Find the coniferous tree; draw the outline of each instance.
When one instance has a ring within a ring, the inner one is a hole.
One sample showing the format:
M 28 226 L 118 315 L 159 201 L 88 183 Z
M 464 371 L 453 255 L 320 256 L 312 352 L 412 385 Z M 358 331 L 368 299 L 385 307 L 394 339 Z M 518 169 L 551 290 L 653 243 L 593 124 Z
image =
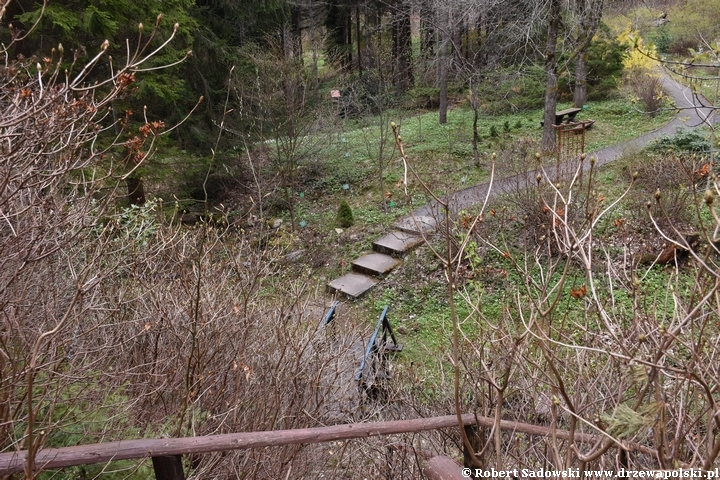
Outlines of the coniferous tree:
M 330 0 L 326 9 L 325 27 L 327 32 L 326 51 L 330 61 L 339 63 L 343 70 L 349 71 L 352 70 L 351 18 L 351 8 L 342 0 Z
M 393 51 L 394 67 L 394 83 L 398 93 L 403 93 L 413 86 L 414 81 L 412 65 L 411 44 L 411 26 L 410 22 L 411 6 L 407 1 L 399 0 L 393 5 L 392 14 Z

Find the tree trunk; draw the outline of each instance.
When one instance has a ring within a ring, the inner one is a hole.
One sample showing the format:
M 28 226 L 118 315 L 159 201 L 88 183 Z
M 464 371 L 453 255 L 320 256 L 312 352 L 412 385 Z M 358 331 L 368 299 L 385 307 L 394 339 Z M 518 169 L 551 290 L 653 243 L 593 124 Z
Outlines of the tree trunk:
M 379 183 L 384 214 L 388 212 L 388 206 L 385 187 L 384 174 L 384 151 L 388 136 L 387 112 L 383 105 L 383 109 L 379 117 L 379 125 L 380 131 L 378 159 L 378 163 Z
M 485 40 L 487 39 L 488 31 L 488 16 L 487 7 L 483 7 L 478 16 L 476 26 L 476 39 L 478 52 L 474 57 L 474 65 L 477 66 L 482 65 L 486 63 L 487 55 L 485 44 Z
M 545 154 L 550 153 L 554 151 L 556 147 L 556 134 L 553 125 L 555 121 L 555 117 L 557 102 L 557 89 L 558 85 L 557 72 L 557 42 L 559 33 L 559 29 L 561 10 L 561 0 L 550 0 L 548 16 L 548 24 L 547 41 L 544 53 L 544 61 L 546 77 L 546 85 L 544 115 L 544 123 L 542 141 L 542 149 Z
M 303 57 L 301 19 L 301 12 L 300 7 L 296 6 L 291 6 L 290 31 L 290 38 L 292 53 L 294 58 L 298 58 L 304 65 Z
M 471 93 L 472 97 L 471 104 L 473 111 L 473 139 L 472 143 L 474 163 L 476 167 L 480 167 L 479 147 L 478 149 L 479 139 L 478 123 L 479 119 L 479 108 L 477 94 L 471 87 Z
M 348 39 L 350 36 L 348 29 L 351 25 L 351 19 L 347 18 L 350 16 L 347 8 L 338 0 L 329 1 L 326 12 L 325 25 L 327 33 L 327 52 L 328 56 L 331 61 L 339 62 L 342 69 L 350 72 L 352 68 L 351 59 L 351 51 L 348 47 Z
M 394 71 L 394 84 L 399 94 L 406 92 L 414 83 L 412 68 L 411 39 L 410 8 L 410 3 L 400 0 L 395 5 L 392 17 L 393 49 Z
M 452 41 L 451 43 L 453 56 L 453 60 L 456 65 L 462 65 L 463 56 L 462 47 L 463 21 L 461 17 L 459 21 L 456 16 L 454 17 L 451 29 L 451 37 Z
M 362 78 L 363 74 L 363 60 L 361 50 L 361 39 L 362 37 L 360 25 L 360 5 L 358 4 L 355 9 L 356 31 L 357 54 L 358 66 L 359 77 Z
M 575 81 L 575 86 L 573 104 L 576 107 L 581 108 L 587 101 L 587 52 L 580 52 L 576 58 Z
M 573 104 L 576 107 L 582 107 L 587 101 L 587 61 L 588 57 L 587 50 L 591 41 L 598 29 L 602 15 L 604 0 L 576 0 L 577 15 L 579 18 L 577 42 L 576 52 L 577 56 L 575 60 L 576 69 L 575 74 L 575 86 Z
M 422 2 L 420 6 L 420 54 L 423 59 L 430 59 L 434 53 L 435 37 L 435 23 L 432 17 L 433 13 L 432 9 L 426 2 Z
M 463 59 L 467 62 L 470 58 L 470 28 L 469 23 L 465 18 L 462 25 L 464 41 L 463 39 Z
M 313 66 L 314 93 L 317 100 L 319 98 L 319 67 L 318 62 L 319 58 L 318 51 L 317 34 L 315 22 L 316 22 L 314 0 L 310 0 L 309 6 L 310 18 L 310 28 L 311 42 Z
M 374 62 L 371 56 L 371 41 L 370 22 L 370 18 L 368 5 L 368 1 L 366 0 L 364 4 L 364 14 L 365 20 L 364 24 L 365 46 L 364 60 L 366 65 L 368 69 L 373 69 Z
M 450 56 L 448 52 L 450 40 L 449 29 L 450 25 L 449 16 L 449 12 L 444 13 L 445 20 L 441 33 L 442 37 L 439 50 L 440 56 L 439 66 L 440 70 L 440 74 L 439 115 L 439 124 L 447 124 L 448 96 L 448 80 L 450 65 Z
M 349 72 L 353 72 L 353 60 L 352 37 L 352 14 L 349 9 L 345 9 L 345 27 L 344 25 L 345 36 L 343 48 L 344 49 L 346 58 L 345 63 Z

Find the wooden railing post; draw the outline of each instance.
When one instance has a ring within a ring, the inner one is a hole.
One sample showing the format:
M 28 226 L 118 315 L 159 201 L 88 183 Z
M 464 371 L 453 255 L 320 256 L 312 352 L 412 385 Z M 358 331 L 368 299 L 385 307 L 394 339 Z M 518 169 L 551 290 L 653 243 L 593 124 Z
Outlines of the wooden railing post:
M 152 457 L 153 468 L 155 473 L 156 480 L 185 480 L 184 472 L 182 464 L 182 455 L 175 455 L 171 456 L 162 456 Z

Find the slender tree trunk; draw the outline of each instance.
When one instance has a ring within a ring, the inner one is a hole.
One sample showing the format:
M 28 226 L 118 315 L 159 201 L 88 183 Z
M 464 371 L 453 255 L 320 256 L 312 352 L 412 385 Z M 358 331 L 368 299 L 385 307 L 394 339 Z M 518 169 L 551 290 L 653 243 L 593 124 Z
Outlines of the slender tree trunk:
M 286 109 L 287 121 L 285 127 L 286 138 L 282 140 L 278 139 L 282 134 L 279 128 L 276 140 L 281 146 L 281 155 L 285 158 L 287 172 L 286 170 L 284 186 L 287 204 L 291 219 L 291 226 L 294 230 L 295 222 L 295 172 L 297 168 L 297 159 L 296 157 L 297 145 L 296 121 L 298 113 L 298 99 L 300 86 L 293 77 L 283 79 L 283 87 L 287 110 Z M 292 50 L 287 48 L 287 41 L 284 50 L 284 61 L 287 63 L 292 60 Z M 291 38 L 287 24 L 284 28 L 285 38 Z
M 346 8 L 345 17 L 345 31 L 346 35 L 344 43 L 344 49 L 346 53 L 346 63 L 348 67 L 348 71 L 351 72 L 353 71 L 353 60 L 352 37 L 352 15 L 350 10 Z
M 462 19 L 458 20 L 453 16 L 451 30 L 453 60 L 456 65 L 462 65 L 463 56 L 462 47 L 463 21 Z
M 393 39 L 394 79 L 395 86 L 399 94 L 403 93 L 413 86 L 414 81 L 412 69 L 411 36 L 410 13 L 410 3 L 400 0 L 395 5 L 392 24 Z
M 548 19 L 548 24 L 547 41 L 544 53 L 544 61 L 546 77 L 546 85 L 544 115 L 544 123 L 542 141 L 542 149 L 544 153 L 550 153 L 554 151 L 556 147 L 556 134 L 553 125 L 555 121 L 555 117 L 557 102 L 557 89 L 558 85 L 557 70 L 557 59 L 556 55 L 561 11 L 561 0 L 550 0 Z
M 604 0 L 576 0 L 577 15 L 579 19 L 577 42 L 577 57 L 575 60 L 576 69 L 575 76 L 575 86 L 573 104 L 576 107 L 582 107 L 587 101 L 587 61 L 588 57 L 587 50 L 591 41 L 598 29 L 602 15 Z
M 292 53 L 294 57 L 299 59 L 304 64 L 303 58 L 302 39 L 301 37 L 302 33 L 300 21 L 301 19 L 301 11 L 299 6 L 293 6 L 291 9 L 291 19 L 290 32 Z
M 363 60 L 361 50 L 361 37 L 362 39 L 360 24 L 360 5 L 358 4 L 355 9 L 356 31 L 357 55 L 359 76 L 362 78 L 363 74 Z
M 439 104 L 439 124 L 447 124 L 448 96 L 448 62 L 446 56 L 447 55 L 444 48 L 440 49 L 443 51 L 441 61 L 440 83 Z
M 448 80 L 450 65 L 450 56 L 448 52 L 450 40 L 450 33 L 448 30 L 450 27 L 449 11 L 444 13 L 444 24 L 441 29 L 441 33 L 442 37 L 439 50 L 440 56 L 439 66 L 440 70 L 440 86 L 439 113 L 439 124 L 447 124 L 448 96 Z
M 291 29 L 287 24 L 284 24 L 281 32 L 283 51 L 283 55 L 286 61 L 293 58 L 292 38 Z
M 476 40 L 479 53 L 475 55 L 475 65 L 477 66 L 486 63 L 487 55 L 485 51 L 485 40 L 487 36 L 487 7 L 481 8 L 481 10 L 477 20 L 476 27 L 477 36 Z
M 310 22 L 310 28 L 311 42 L 313 66 L 314 94 L 316 98 L 319 98 L 319 83 L 318 46 L 316 36 L 317 36 L 315 15 L 314 0 L 310 0 L 309 6 Z
M 387 112 L 383 104 L 383 109 L 379 117 L 380 138 L 379 145 L 378 161 L 379 171 L 378 169 L 379 177 L 379 183 L 384 213 L 388 213 L 388 207 L 385 187 L 384 184 L 384 151 L 388 136 L 387 126 Z
M 463 59 L 467 62 L 470 57 L 470 28 L 469 23 L 467 19 L 463 19 L 463 35 L 464 39 L 463 44 Z
M 366 0 L 364 4 L 364 14 L 365 20 L 364 24 L 365 44 L 365 61 L 368 69 L 371 69 L 373 65 L 373 61 L 371 55 L 371 43 L 370 20 L 368 4 L 368 0 Z
M 471 97 L 471 107 L 473 111 L 473 142 L 472 140 L 473 154 L 474 162 L 476 167 L 480 167 L 479 148 L 478 150 L 479 136 L 478 128 L 479 114 L 479 100 L 475 89 L 471 80 L 469 85 Z
M 399 73 L 399 32 L 398 34 L 399 26 L 399 20 L 400 14 L 398 11 L 399 5 L 397 4 L 403 0 L 397 0 L 395 3 L 391 4 L 391 33 L 392 47 L 391 54 L 392 58 L 391 67 L 391 78 L 395 86 L 398 87 L 400 74 Z
M 472 144 L 473 148 L 473 155 L 475 166 L 478 167 L 480 166 L 480 162 L 479 151 L 478 147 L 479 139 L 478 125 L 479 115 L 477 103 L 473 104 L 473 140 Z
M 587 102 L 587 52 L 581 52 L 576 58 L 575 81 L 575 85 L 573 105 L 580 108 Z
M 376 49 L 374 53 L 375 60 L 374 64 L 375 68 L 379 70 L 382 76 L 383 71 L 381 67 L 382 62 L 381 55 L 382 48 L 383 42 L 383 36 L 382 21 L 381 14 L 376 9 L 376 13 L 374 21 L 374 32 L 377 32 Z
M 424 59 L 428 59 L 432 57 L 434 52 L 435 38 L 435 30 L 434 23 L 432 19 L 432 9 L 428 6 L 426 2 L 422 2 L 420 8 L 420 47 L 421 57 Z

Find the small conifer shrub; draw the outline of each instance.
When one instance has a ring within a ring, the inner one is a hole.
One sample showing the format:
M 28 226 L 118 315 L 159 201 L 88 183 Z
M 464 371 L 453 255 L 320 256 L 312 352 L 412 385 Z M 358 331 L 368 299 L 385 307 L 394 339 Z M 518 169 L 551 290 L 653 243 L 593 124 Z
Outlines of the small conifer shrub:
M 343 228 L 347 228 L 351 227 L 354 223 L 353 213 L 347 201 L 343 199 L 340 204 L 338 208 L 337 215 L 337 222 L 339 226 Z

